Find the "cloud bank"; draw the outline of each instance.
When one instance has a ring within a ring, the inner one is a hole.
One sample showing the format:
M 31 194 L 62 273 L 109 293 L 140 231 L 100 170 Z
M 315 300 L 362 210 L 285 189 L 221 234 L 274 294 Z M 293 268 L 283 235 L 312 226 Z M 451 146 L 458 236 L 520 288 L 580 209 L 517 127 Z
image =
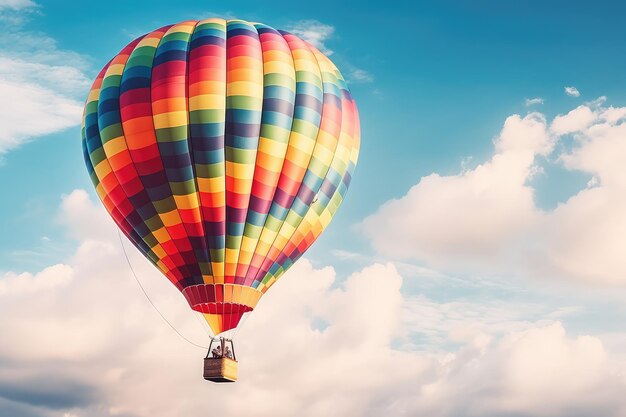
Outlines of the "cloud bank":
M 240 361 L 240 382 L 224 387 L 207 383 L 200 378 L 203 351 L 182 341 L 154 312 L 128 274 L 113 227 L 102 209 L 90 200 L 84 191 L 78 190 L 63 198 L 59 218 L 79 242 L 77 252 L 64 264 L 52 266 L 34 274 L 9 274 L 0 281 L 0 329 L 11 341 L 0 345 L 0 414 L 21 417 L 70 416 L 74 417 L 199 415 L 208 412 L 224 415 L 286 416 L 377 416 L 427 415 L 437 417 L 523 415 L 624 415 L 624 358 L 609 350 L 601 338 L 589 335 L 569 335 L 560 322 L 547 320 L 532 322 L 494 312 L 486 314 L 485 306 L 468 304 L 453 307 L 420 297 L 406 297 L 401 290 L 403 278 L 393 264 L 373 264 L 351 274 L 344 282 L 339 282 L 333 267 L 315 268 L 306 260 L 299 261 L 283 281 L 269 292 L 237 335 L 237 351 Z M 132 261 L 155 303 L 183 334 L 197 342 L 207 341 L 202 327 L 193 317 L 182 296 L 137 253 L 131 252 Z M 535 131 L 536 137 L 523 145 L 509 143 L 505 136 L 497 142 L 501 152 L 544 149 L 542 119 L 536 116 L 511 120 L 510 125 Z M 433 327 L 457 347 L 418 349 L 407 337 Z M 460 307 L 463 314 L 451 313 Z

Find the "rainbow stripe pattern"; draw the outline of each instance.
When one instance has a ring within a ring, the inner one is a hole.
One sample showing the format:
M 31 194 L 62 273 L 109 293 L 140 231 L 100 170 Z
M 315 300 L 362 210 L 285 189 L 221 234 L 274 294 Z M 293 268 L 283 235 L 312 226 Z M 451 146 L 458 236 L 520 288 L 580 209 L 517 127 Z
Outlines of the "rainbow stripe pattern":
M 313 243 L 331 222 L 350 184 L 357 161 L 360 141 L 358 111 L 345 81 L 335 65 L 316 48 L 294 35 L 259 23 L 213 18 L 199 21 L 187 21 L 158 29 L 130 43 L 100 71 L 90 91 L 84 109 L 82 140 L 85 163 L 96 190 L 107 211 L 126 236 L 184 295 L 192 309 L 202 313 L 216 335 L 237 326 L 243 314 L 254 309 L 260 298 Z

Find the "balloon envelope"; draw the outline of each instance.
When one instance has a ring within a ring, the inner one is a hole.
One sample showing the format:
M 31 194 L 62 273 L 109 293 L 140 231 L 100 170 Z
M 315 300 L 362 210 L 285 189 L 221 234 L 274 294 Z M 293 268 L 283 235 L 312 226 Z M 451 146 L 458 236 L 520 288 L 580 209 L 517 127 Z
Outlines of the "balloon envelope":
M 180 290 L 194 310 L 202 312 L 216 335 L 237 326 L 243 314 L 252 310 L 269 287 L 303 254 L 330 223 L 347 190 L 357 161 L 360 136 L 357 109 L 346 83 L 334 64 L 321 51 L 294 35 L 262 24 L 235 20 L 211 19 L 199 21 L 187 21 L 156 30 L 130 43 L 104 67 L 95 80 L 85 106 L 82 131 L 85 162 L 99 197 L 119 228 L 148 259 Z

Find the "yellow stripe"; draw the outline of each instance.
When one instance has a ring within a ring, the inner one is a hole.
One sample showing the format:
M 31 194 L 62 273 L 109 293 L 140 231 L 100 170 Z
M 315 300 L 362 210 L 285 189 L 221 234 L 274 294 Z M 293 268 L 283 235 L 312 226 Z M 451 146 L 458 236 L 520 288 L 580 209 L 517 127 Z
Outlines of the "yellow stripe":
M 127 149 L 125 138 L 121 136 L 110 140 L 103 144 L 104 151 L 108 158 L 109 158 Z
M 162 227 L 152 232 L 153 236 L 161 243 L 164 243 L 170 240 L 170 237 L 167 231 L 164 227 Z
M 191 194 L 183 195 L 173 195 L 175 203 L 178 209 L 195 209 L 199 207 L 199 203 L 196 192 Z
M 238 179 L 245 180 L 253 178 L 255 166 L 252 164 L 241 163 L 237 163 L 230 161 L 226 161 L 226 174 L 231 177 Z
M 152 248 L 152 249 L 159 259 L 164 259 L 167 255 L 164 249 L 159 245 Z
M 188 115 L 187 111 L 171 111 L 166 113 L 156 114 L 154 116 L 154 124 L 156 129 L 162 128 L 166 128 L 187 125 Z
M 152 47 L 156 48 L 159 44 L 161 39 L 161 34 L 155 34 L 155 35 L 143 38 L 139 43 L 136 48 L 136 49 L 142 47 Z
M 104 78 L 106 78 L 112 75 L 121 75 L 125 67 L 125 63 L 115 63 L 117 64 L 112 64 L 108 67 L 105 75 Z
M 225 109 L 225 102 L 223 94 L 204 94 L 200 95 L 193 96 L 189 98 L 189 105 L 190 111 L 197 110 L 221 110 Z
M 264 74 L 278 73 L 290 76 L 292 79 L 294 74 L 294 69 L 292 63 L 281 60 L 270 60 L 269 62 L 265 62 L 263 67 L 264 71 Z
M 262 136 L 259 140 L 258 152 L 263 153 L 277 157 L 282 158 L 284 157 L 288 144 L 286 143 L 282 143 L 263 137 Z M 287 129 L 279 129 L 282 131 L 279 133 L 288 133 Z
M 100 181 L 107 175 L 111 172 L 111 168 L 109 163 L 106 159 L 102 161 L 98 164 L 98 165 L 94 167 L 94 172 L 95 170 L 97 176 Z
M 176 208 L 173 210 L 167 213 L 160 213 L 159 216 L 161 219 L 164 225 L 168 227 L 180 224 L 182 223 L 182 221 Z
M 224 175 L 218 177 L 212 178 L 197 178 L 198 184 L 201 191 L 209 192 L 212 194 L 220 193 L 225 191 Z

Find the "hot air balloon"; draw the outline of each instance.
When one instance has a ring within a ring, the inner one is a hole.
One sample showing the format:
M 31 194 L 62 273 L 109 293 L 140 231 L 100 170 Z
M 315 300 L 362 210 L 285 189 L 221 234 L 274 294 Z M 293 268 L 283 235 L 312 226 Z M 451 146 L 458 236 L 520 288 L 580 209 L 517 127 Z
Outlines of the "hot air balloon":
M 357 108 L 345 81 L 335 65 L 315 47 L 295 35 L 258 23 L 213 18 L 199 21 L 186 21 L 158 29 L 131 42 L 101 70 L 94 82 L 85 104 L 82 131 L 83 156 L 97 193 L 115 223 L 141 253 L 181 292 L 193 310 L 202 314 L 216 336 L 236 327 L 244 314 L 253 311 L 260 298 L 312 244 L 332 220 L 347 191 L 357 161 L 360 139 Z M 228 370 L 213 371 L 226 380 L 236 379 L 236 367 Z

